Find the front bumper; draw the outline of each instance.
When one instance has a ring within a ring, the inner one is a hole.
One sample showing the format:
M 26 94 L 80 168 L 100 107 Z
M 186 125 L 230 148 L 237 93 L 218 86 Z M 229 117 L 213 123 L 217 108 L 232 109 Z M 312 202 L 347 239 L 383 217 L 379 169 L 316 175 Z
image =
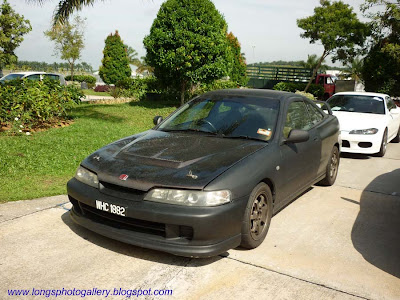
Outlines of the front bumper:
M 373 135 L 369 135 L 349 134 L 349 132 L 341 131 L 341 137 L 342 143 L 341 152 L 353 153 L 372 154 L 379 153 L 381 145 L 383 136 L 379 132 Z
M 237 199 L 225 205 L 214 207 L 189 207 L 144 201 L 142 196 L 138 195 L 136 199 L 125 199 L 102 193 L 100 190 L 86 185 L 73 178 L 67 184 L 68 195 L 73 206 L 70 215 L 74 222 L 88 229 L 110 238 L 141 247 L 163 251 L 177 255 L 191 257 L 208 257 L 217 255 L 229 249 L 239 246 L 241 239 L 241 225 L 248 197 Z M 96 210 L 95 200 L 99 200 L 117 205 L 126 207 L 126 217 L 118 216 L 110 213 Z

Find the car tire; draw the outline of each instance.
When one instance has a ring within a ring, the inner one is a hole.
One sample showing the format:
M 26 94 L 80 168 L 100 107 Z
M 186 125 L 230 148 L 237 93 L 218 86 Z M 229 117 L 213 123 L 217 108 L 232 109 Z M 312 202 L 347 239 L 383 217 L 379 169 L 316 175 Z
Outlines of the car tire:
M 338 172 L 338 170 L 340 162 L 340 155 L 339 150 L 337 146 L 334 146 L 331 152 L 331 156 L 329 160 L 327 165 L 326 170 L 325 178 L 319 182 L 320 185 L 327 186 L 331 186 L 335 183 Z
M 386 129 L 383 136 L 381 144 L 380 150 L 376 155 L 379 157 L 383 157 L 385 155 L 387 147 L 387 129 Z
M 240 246 L 244 248 L 251 249 L 258 247 L 264 240 L 267 234 L 270 224 L 272 216 L 273 200 L 271 190 L 267 184 L 263 183 L 259 183 L 253 190 L 249 197 L 249 198 L 244 215 L 241 231 L 241 242 Z
M 393 140 L 392 141 L 392 142 L 397 143 L 399 143 L 400 141 L 400 126 L 397 133 L 397 134 Z

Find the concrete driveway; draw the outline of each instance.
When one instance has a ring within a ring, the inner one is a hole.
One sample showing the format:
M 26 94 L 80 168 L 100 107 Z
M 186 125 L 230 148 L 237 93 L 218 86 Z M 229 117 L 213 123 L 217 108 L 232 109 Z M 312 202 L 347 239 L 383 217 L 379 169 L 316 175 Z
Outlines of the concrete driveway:
M 208 259 L 188 259 L 124 244 L 101 236 L 79 227 L 70 221 L 66 196 L 61 196 L 2 204 L 0 210 L 0 299 L 80 299 L 82 296 L 32 296 L 32 289 L 45 290 L 102 289 L 111 291 L 108 297 L 100 296 L 86 296 L 87 299 L 130 299 L 125 295 L 113 295 L 114 289 L 135 290 L 172 290 L 172 296 L 139 296 L 145 299 L 338 299 L 400 299 L 400 144 L 390 144 L 385 158 L 356 155 L 342 157 L 338 180 L 334 187 L 314 187 L 287 207 L 274 217 L 266 240 L 259 248 L 249 251 L 239 249 L 231 250 L 225 255 Z M 29 296 L 8 296 L 8 289 L 29 289 Z

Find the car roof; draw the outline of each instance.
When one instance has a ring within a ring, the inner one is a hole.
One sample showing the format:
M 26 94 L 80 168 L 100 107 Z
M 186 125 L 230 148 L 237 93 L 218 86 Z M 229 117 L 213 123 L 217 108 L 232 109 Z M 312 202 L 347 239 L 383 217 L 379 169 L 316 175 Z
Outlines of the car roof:
M 334 97 L 336 95 L 354 95 L 365 96 L 382 97 L 389 97 L 389 95 L 381 93 L 367 92 L 340 92 L 335 94 L 334 93 Z
M 237 88 L 239 89 L 227 89 L 219 90 L 208 92 L 202 95 L 203 96 L 211 96 L 215 95 L 224 96 L 239 96 L 256 97 L 273 98 L 277 100 L 284 100 L 291 97 L 295 96 L 295 95 L 294 93 L 266 89 L 241 89 Z M 301 97 L 299 98 L 305 98 L 301 95 L 296 95 L 297 96 Z
M 26 76 L 30 75 L 39 74 L 47 74 L 44 72 L 39 71 L 37 72 L 33 71 L 30 71 L 26 72 L 13 72 L 6 75 L 6 76 L 9 75 L 14 74 Z

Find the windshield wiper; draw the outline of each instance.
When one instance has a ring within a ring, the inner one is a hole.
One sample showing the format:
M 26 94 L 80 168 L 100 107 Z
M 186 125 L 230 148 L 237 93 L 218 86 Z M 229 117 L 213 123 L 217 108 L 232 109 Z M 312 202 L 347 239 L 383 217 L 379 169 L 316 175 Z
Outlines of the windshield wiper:
M 169 132 L 191 132 L 202 133 L 216 135 L 219 133 L 209 132 L 211 131 L 206 131 L 199 129 L 187 128 L 189 129 L 159 129 L 160 131 Z
M 244 135 L 235 136 L 231 136 L 219 135 L 224 138 L 235 139 L 245 139 L 258 141 L 263 142 L 267 142 L 267 141 L 259 139 L 259 138 L 252 137 Z

